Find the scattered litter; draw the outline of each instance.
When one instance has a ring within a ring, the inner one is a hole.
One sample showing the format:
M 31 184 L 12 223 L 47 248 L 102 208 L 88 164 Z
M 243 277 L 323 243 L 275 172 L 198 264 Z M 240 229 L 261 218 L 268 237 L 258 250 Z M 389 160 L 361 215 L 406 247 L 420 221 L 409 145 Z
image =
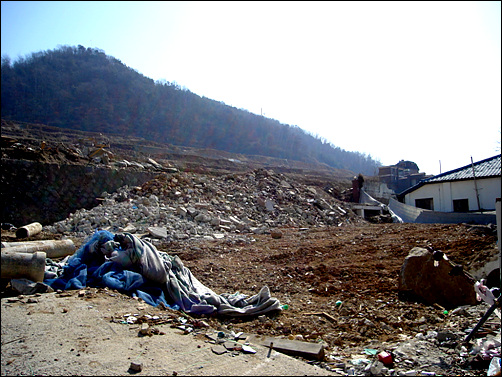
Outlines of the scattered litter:
M 247 345 L 242 345 L 241 348 L 242 346 L 242 351 L 246 353 L 252 353 L 252 354 L 256 353 L 256 350 L 251 347 Z
M 491 361 L 487 372 L 487 376 L 500 376 L 501 374 L 501 358 L 499 357 L 494 357 Z
M 385 366 L 388 366 L 392 364 L 393 363 L 392 356 L 391 354 L 385 351 L 383 351 L 378 354 L 378 360 L 382 362 Z
M 132 324 L 136 323 L 137 319 L 137 318 L 131 315 L 132 316 L 128 316 L 126 321 L 128 324 Z
M 378 351 L 379 350 L 366 348 L 365 350 L 364 348 L 364 353 L 368 355 L 377 355 Z

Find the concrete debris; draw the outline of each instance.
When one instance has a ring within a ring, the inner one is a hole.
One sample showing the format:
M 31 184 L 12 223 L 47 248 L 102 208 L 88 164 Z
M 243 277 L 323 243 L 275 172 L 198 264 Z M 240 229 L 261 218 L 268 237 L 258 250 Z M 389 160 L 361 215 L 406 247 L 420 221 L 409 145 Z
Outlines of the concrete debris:
M 27 225 L 21 227 L 17 229 L 15 234 L 17 238 L 27 238 L 35 235 L 41 232 L 42 230 L 42 225 L 38 222 L 34 222 Z
M 33 253 L 38 251 L 45 252 L 47 258 L 58 258 L 73 254 L 75 252 L 76 248 L 72 240 L 68 239 L 64 240 L 44 240 L 36 241 L 14 242 L 2 242 L 1 245 L 2 251 L 18 252 L 25 253 Z
M 348 204 L 333 197 L 327 192 L 291 180 L 282 174 L 278 174 L 264 169 L 257 169 L 251 172 L 231 174 L 214 177 L 193 173 L 162 174 L 138 187 L 124 186 L 113 194 L 103 193 L 101 204 L 89 210 L 81 209 L 72 214 L 66 219 L 44 227 L 49 232 L 63 234 L 76 237 L 86 237 L 94 233 L 96 229 L 105 229 L 114 232 L 123 232 L 128 231 L 142 234 L 147 233 L 157 241 L 186 241 L 218 239 L 225 237 L 241 237 L 254 234 L 271 234 L 275 238 L 280 238 L 279 234 L 271 229 L 283 226 L 294 226 L 302 229 L 311 226 L 354 224 L 364 221 L 349 208 Z
M 19 279 L 10 279 L 10 283 L 13 290 L 22 295 L 32 295 L 38 293 L 49 293 L 54 291 L 53 288 L 44 283 L 40 282 L 35 282 L 28 279 L 23 278 Z
M 25 278 L 35 282 L 43 282 L 45 270 L 46 254 L 45 252 L 21 253 L 5 251 L 7 249 L 2 249 L 1 256 L 1 270 L 0 275 L 2 279 L 18 279 Z
M 218 354 L 216 355 L 221 355 L 225 353 L 230 352 L 222 345 L 216 345 L 211 347 L 213 353 Z
M 132 362 L 130 364 L 129 370 L 132 372 L 136 373 L 141 372 L 143 367 L 142 363 Z
M 430 305 L 436 303 L 447 309 L 454 308 L 464 305 L 475 305 L 478 303 L 475 292 L 473 282 L 470 277 L 462 273 L 458 274 L 452 274 L 455 266 L 450 261 L 443 258 L 439 261 L 435 261 L 432 253 L 424 248 L 416 247 L 411 250 L 409 254 L 405 259 L 400 272 L 398 289 L 404 295 L 411 295 L 419 298 Z M 437 267 L 434 262 L 438 262 Z

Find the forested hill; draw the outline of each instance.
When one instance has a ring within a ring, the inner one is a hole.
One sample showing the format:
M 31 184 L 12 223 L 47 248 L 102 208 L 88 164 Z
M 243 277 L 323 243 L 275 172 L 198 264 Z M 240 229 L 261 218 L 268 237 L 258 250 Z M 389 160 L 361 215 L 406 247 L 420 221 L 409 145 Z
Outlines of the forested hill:
M 254 114 L 193 93 L 172 83 L 155 81 L 126 66 L 118 60 L 105 54 L 102 50 L 82 47 L 63 46 L 53 50 L 38 52 L 12 62 L 9 57 L 3 55 L 1 65 L 1 114 L 4 119 L 44 124 L 71 129 L 136 136 L 151 140 L 175 145 L 217 149 L 234 153 L 261 155 L 307 162 L 320 162 L 336 168 L 341 168 L 366 175 L 375 175 L 379 162 L 364 153 L 346 151 L 308 133 L 296 126 L 282 124 L 278 121 Z

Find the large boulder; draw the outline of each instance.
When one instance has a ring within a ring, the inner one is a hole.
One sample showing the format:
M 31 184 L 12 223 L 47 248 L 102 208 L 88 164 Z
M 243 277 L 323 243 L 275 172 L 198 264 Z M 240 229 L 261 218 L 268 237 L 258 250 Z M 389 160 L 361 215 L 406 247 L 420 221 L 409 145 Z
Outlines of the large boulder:
M 441 260 L 436 268 L 435 266 L 432 253 L 425 248 L 416 247 L 411 250 L 409 254 L 405 259 L 400 271 L 398 288 L 400 295 L 409 298 L 420 300 L 429 305 L 436 303 L 447 309 L 453 308 L 464 305 L 475 305 L 479 303 L 476 298 L 473 281 L 463 273 L 456 275 L 451 273 L 454 265 L 448 260 Z

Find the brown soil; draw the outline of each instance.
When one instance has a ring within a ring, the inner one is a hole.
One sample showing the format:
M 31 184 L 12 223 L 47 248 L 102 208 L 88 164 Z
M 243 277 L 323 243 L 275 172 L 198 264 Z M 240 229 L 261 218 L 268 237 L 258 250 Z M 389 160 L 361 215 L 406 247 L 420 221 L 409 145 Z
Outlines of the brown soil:
M 423 316 L 428 319 L 428 324 L 432 327 L 444 321 L 443 313 L 437 307 L 402 301 L 398 297 L 397 284 L 400 269 L 407 254 L 413 247 L 431 245 L 442 250 L 456 263 L 468 265 L 478 256 L 493 253 L 493 247 L 496 237 L 492 234 L 472 234 L 466 225 L 387 224 L 364 224 L 302 231 L 297 229 L 282 229 L 283 237 L 275 240 L 269 235 L 256 235 L 253 243 L 211 243 L 183 250 L 172 246 L 167 252 L 175 251 L 196 276 L 205 284 L 216 292 L 239 292 L 252 295 L 263 285 L 269 286 L 273 295 L 290 307 L 279 315 L 278 320 L 263 323 L 255 318 L 249 321 L 229 320 L 243 331 L 271 335 L 301 334 L 307 340 L 323 340 L 333 346 L 361 345 L 370 339 L 384 341 L 397 341 L 402 333 L 412 333 L 418 330 L 416 321 Z M 378 326 L 370 327 L 364 325 L 364 318 L 374 322 Z M 338 307 L 336 301 L 342 301 Z
M 201 282 L 217 293 L 241 293 L 253 296 L 264 284 L 270 288 L 272 295 L 288 306 L 286 310 L 272 316 L 265 322 L 255 317 L 243 319 L 212 317 L 208 319 L 215 328 L 230 324 L 239 331 L 274 336 L 302 335 L 306 341 L 325 341 L 331 348 L 362 348 L 370 341 L 388 342 L 402 340 L 403 333 L 412 336 L 419 331 L 420 318 L 425 317 L 431 330 L 440 328 L 446 319 L 441 307 L 400 300 L 397 288 L 399 272 L 407 253 L 414 247 L 430 245 L 445 252 L 452 262 L 462 264 L 467 268 L 495 253 L 496 234 L 488 228 L 473 228 L 467 225 L 409 224 L 365 224 L 303 230 L 295 228 L 281 228 L 282 238 L 276 240 L 269 235 L 253 235 L 254 241 L 212 241 L 195 245 L 171 243 L 158 249 L 178 256 Z M 3 231 L 2 240 L 12 241 L 15 237 Z M 49 234 L 43 234 L 33 238 L 55 238 Z M 365 319 L 372 321 L 376 327 L 364 325 Z

